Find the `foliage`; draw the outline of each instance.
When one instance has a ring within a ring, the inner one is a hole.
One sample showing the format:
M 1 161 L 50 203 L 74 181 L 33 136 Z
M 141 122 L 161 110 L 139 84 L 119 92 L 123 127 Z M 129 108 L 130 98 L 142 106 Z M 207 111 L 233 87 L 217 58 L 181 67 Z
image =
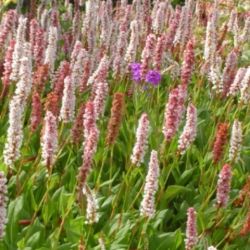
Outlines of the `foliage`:
M 184 117 L 177 133 L 169 143 L 165 143 L 162 131 L 165 107 L 170 91 L 180 83 L 180 77 L 176 78 L 167 72 L 163 73 L 161 83 L 157 86 L 146 85 L 145 89 L 138 83 L 134 83 L 128 74 L 122 78 L 112 76 L 112 70 L 107 78 L 109 89 L 103 118 L 96 121 L 100 133 L 97 149 L 87 183 L 88 187 L 96 193 L 99 206 L 98 212 L 100 217 L 98 223 L 86 224 L 86 199 L 77 202 L 77 176 L 82 162 L 83 144 L 73 144 L 71 136 L 71 130 L 73 123 L 65 124 L 61 121 L 58 122 L 59 146 L 52 172 L 48 173 L 41 159 L 41 136 L 42 123 L 35 132 L 30 131 L 31 95 L 29 96 L 24 117 L 24 138 L 20 157 L 12 167 L 4 165 L 3 153 L 8 126 L 9 103 L 14 94 L 16 84 L 12 82 L 7 95 L 0 100 L 0 170 L 4 172 L 8 179 L 8 219 L 5 236 L 0 243 L 0 249 L 39 250 L 102 249 L 100 242 L 104 242 L 106 249 L 114 250 L 137 249 L 164 250 L 185 249 L 185 233 L 188 207 L 194 207 L 197 212 L 197 229 L 199 236 L 199 241 L 195 249 L 205 249 L 212 244 L 219 249 L 249 249 L 249 236 L 239 236 L 249 208 L 249 196 L 241 207 L 236 207 L 234 203 L 247 178 L 250 168 L 249 150 L 250 116 L 249 105 L 237 104 L 238 96 L 234 97 L 220 98 L 213 90 L 207 77 L 201 74 L 201 69 L 205 28 L 197 25 L 194 34 L 196 38 L 195 63 L 188 89 L 188 97 L 197 108 L 198 114 L 197 135 L 194 142 L 183 155 L 177 154 L 178 139 L 185 124 Z M 212 150 L 218 122 L 227 122 L 231 127 L 236 117 L 242 122 L 244 137 L 240 160 L 236 162 L 231 162 L 233 175 L 229 203 L 225 209 L 216 207 L 216 190 L 218 175 L 224 163 L 229 162 L 228 155 L 229 142 L 228 138 L 222 159 L 217 163 L 213 163 Z M 139 209 L 142 198 L 151 150 L 158 150 L 160 167 L 159 187 L 155 199 L 156 215 L 151 219 L 141 217 Z M 151 128 L 149 138 L 149 147 L 146 153 L 144 163 L 139 167 L 133 166 L 130 159 L 133 148 L 139 118 L 144 111 L 148 114 Z M 117 92 L 125 93 L 125 107 L 118 137 L 114 145 L 109 147 L 105 143 L 113 96 Z M 250 49 L 248 42 L 242 49 L 238 67 L 249 67 Z M 76 91 L 76 110 L 91 97 L 91 90 L 89 86 L 85 92 Z M 62 51 L 64 42 L 60 39 L 56 63 L 56 70 L 62 60 L 70 60 L 70 55 Z M 44 90 L 41 94 L 45 116 L 45 104 L 48 93 L 52 91 L 52 77 L 46 81 Z M 227 37 L 228 45 L 222 52 L 223 62 L 233 46 L 230 32 Z M 62 33 L 70 30 L 73 23 L 61 20 Z M 176 61 L 181 68 L 183 57 L 176 53 Z M 66 13 L 64 6 L 59 6 L 60 14 Z M 132 89 L 133 94 L 127 93 Z

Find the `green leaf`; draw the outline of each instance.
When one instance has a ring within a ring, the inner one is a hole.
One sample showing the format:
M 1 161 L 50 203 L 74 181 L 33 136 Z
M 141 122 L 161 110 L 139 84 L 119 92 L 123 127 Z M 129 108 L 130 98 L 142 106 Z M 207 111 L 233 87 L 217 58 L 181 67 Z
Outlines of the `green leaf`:
M 164 195 L 164 200 L 168 201 L 168 202 L 176 197 L 181 193 L 191 192 L 190 191 L 192 190 L 190 189 L 182 186 L 174 185 L 170 185 L 172 186 L 168 186 L 166 191 Z
M 165 233 L 157 235 L 155 235 L 149 239 L 149 249 L 160 250 L 170 250 L 179 249 L 179 248 L 183 242 L 183 238 L 181 233 L 178 229 L 176 232 Z
M 27 246 L 29 246 L 33 249 L 37 249 L 35 248 L 38 247 L 40 245 L 39 242 L 41 235 L 41 231 L 40 233 L 39 231 L 35 233 L 31 236 L 30 237 L 27 242 Z
M 8 207 L 8 221 L 6 229 L 6 241 L 9 246 L 10 244 L 11 249 L 14 248 L 15 250 L 18 237 L 18 229 L 19 231 L 18 221 L 21 217 L 22 209 L 23 209 L 24 201 L 23 196 L 20 196 L 15 199 L 16 200 L 11 201 Z
M 80 216 L 79 217 L 72 219 L 74 218 L 69 218 L 65 223 L 64 228 L 66 232 L 67 238 L 70 242 L 79 242 L 79 240 L 82 234 L 83 234 L 84 218 L 85 217 Z

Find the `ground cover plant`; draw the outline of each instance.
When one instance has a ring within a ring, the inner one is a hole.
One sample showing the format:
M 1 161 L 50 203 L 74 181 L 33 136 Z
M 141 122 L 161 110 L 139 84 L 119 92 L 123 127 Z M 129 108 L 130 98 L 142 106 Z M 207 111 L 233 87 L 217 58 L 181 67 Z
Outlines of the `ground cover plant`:
M 250 250 L 250 108 L 250 2 L 245 0 L 187 1 L 179 6 L 177 1 L 165 1 L 134 0 L 131 4 L 124 0 L 115 3 L 110 0 L 66 1 L 11 1 L 11 6 L 1 2 L 0 21 L 0 236 L 0 249 L 40 250 L 97 249 L 123 250 L 228 249 Z

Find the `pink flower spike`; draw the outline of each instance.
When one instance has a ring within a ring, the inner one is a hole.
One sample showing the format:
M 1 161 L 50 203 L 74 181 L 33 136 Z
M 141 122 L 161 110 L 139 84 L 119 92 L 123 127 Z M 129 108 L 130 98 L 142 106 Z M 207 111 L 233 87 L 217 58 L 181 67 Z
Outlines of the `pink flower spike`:
M 23 118 L 28 96 L 29 96 L 31 90 L 32 84 L 32 73 L 31 56 L 28 52 L 27 55 L 29 57 L 23 57 L 20 63 L 21 63 L 19 75 L 20 79 L 16 85 L 15 93 L 10 102 L 9 107 L 9 125 L 7 133 L 7 137 L 3 153 L 4 159 L 5 164 L 9 166 L 13 165 L 14 162 L 19 158 L 21 154 L 20 150 L 22 145 L 23 137 Z M 28 44 L 25 44 L 25 47 L 29 47 Z M 27 50 L 25 53 L 29 51 Z
M 167 141 L 171 141 L 178 129 L 182 116 L 184 109 L 184 104 L 186 97 L 187 93 L 187 89 L 186 85 L 180 85 L 180 86 L 172 90 L 169 95 L 169 99 L 167 104 L 166 105 L 164 117 L 164 123 L 162 131 L 165 137 L 166 142 Z
M 14 10 L 9 10 L 5 15 L 2 20 L 1 24 L 0 37 L 0 48 L 3 48 L 7 40 L 8 36 L 12 31 L 14 25 L 17 19 L 17 12 Z
M 196 245 L 198 241 L 196 225 L 196 212 L 194 208 L 192 207 L 188 209 L 187 214 L 187 220 L 186 233 L 185 246 L 185 250 L 192 250 L 195 245 Z
M 36 92 L 35 92 L 32 97 L 32 106 L 31 119 L 30 117 L 31 121 L 30 127 L 31 125 L 31 131 L 34 132 L 36 130 L 40 123 L 42 118 L 42 105 L 40 97 L 38 93 Z
M 92 101 L 88 101 L 85 106 L 85 110 L 83 118 L 84 134 L 85 141 L 87 139 L 93 127 L 96 127 L 96 119 L 94 103 Z
M 218 1 L 216 1 L 215 0 L 214 5 L 209 15 L 209 16 L 206 29 L 206 35 L 204 49 L 204 58 L 207 63 L 209 63 L 210 66 L 214 63 L 217 44 L 218 36 L 217 32 L 218 20 L 218 9 L 219 11 L 218 5 Z
M 88 58 L 88 54 L 86 50 L 82 48 L 81 50 L 80 48 L 78 55 L 77 55 L 75 63 L 72 65 L 71 70 L 71 74 L 72 82 L 75 88 L 77 88 L 80 84 L 81 79 L 83 72 L 84 64 L 87 58 Z
M 77 59 L 77 57 L 79 53 L 82 48 L 82 43 L 78 40 L 77 40 L 74 45 L 73 51 L 72 51 L 70 59 L 71 69 L 72 69 Z
M 196 108 L 193 104 L 189 104 L 188 109 L 187 107 L 186 123 L 182 133 L 179 139 L 178 144 L 178 150 L 179 150 L 181 154 L 184 154 L 191 143 L 195 140 L 197 127 L 197 112 Z
M 150 127 L 150 123 L 148 119 L 148 115 L 145 113 L 143 113 L 140 118 L 138 126 L 136 133 L 136 142 L 134 146 L 132 155 L 131 156 L 131 160 L 134 165 L 139 166 L 144 161 L 144 157 L 147 149 L 148 147 L 148 139 Z
M 99 119 L 103 114 L 105 106 L 105 102 L 108 94 L 108 83 L 106 82 L 99 82 L 94 85 L 95 87 L 95 96 L 93 101 L 95 110 L 96 118 L 97 119 Z
M 142 79 L 144 79 L 149 69 L 152 58 L 154 54 L 155 49 L 155 45 L 156 37 L 154 34 L 150 34 L 147 36 L 146 43 L 146 44 L 142 52 L 141 57 L 141 75 Z
M 79 169 L 78 178 L 78 198 L 82 197 L 81 196 L 82 188 L 84 187 L 87 180 L 88 175 L 91 169 L 91 167 L 94 155 L 96 152 L 99 134 L 99 132 L 97 128 L 92 128 L 89 134 L 84 143 L 83 161 L 82 165 Z
M 81 78 L 80 87 L 80 91 L 83 92 L 84 92 L 87 86 L 88 80 L 90 76 L 91 70 L 91 60 L 89 56 L 87 56 L 84 63 L 82 76 Z
M 194 42 L 192 39 L 187 43 L 186 48 L 184 52 L 184 59 L 181 71 L 181 83 L 185 85 L 188 85 L 189 81 L 190 81 L 194 65 L 194 57 L 195 59 L 194 50 Z
M 186 1 L 186 3 L 182 8 L 182 10 L 179 25 L 177 30 L 176 33 L 174 41 L 175 46 L 178 45 L 179 45 L 181 50 L 182 52 L 185 48 L 187 43 L 190 38 L 191 32 L 192 32 L 191 28 L 192 14 L 192 1 Z
M 50 15 L 51 21 L 51 26 L 58 28 L 59 28 L 59 17 L 57 8 L 54 7 L 51 12 L 51 17 Z
M 58 140 L 57 123 L 57 119 L 53 114 L 52 112 L 48 111 L 47 111 L 44 119 L 44 123 L 43 132 L 41 140 L 42 156 L 43 161 L 46 166 L 47 166 L 48 170 L 52 168 L 53 163 L 54 163 L 58 145 Z
M 56 27 L 54 26 L 50 26 L 49 29 L 48 41 L 48 45 L 46 49 L 45 56 L 44 64 L 48 64 L 50 67 L 50 72 L 53 73 L 54 71 L 55 64 L 57 53 L 57 47 L 58 35 L 58 31 Z
M 230 141 L 229 156 L 229 160 L 231 161 L 240 159 L 239 158 L 242 145 L 243 136 L 242 135 L 242 126 L 240 121 L 236 120 L 235 120 L 233 124 L 232 129 Z
M 39 26 L 38 21 L 36 19 L 32 19 L 30 22 L 29 29 L 29 38 L 31 46 L 32 55 L 34 55 L 34 50 L 36 39 L 37 29 L 38 31 Z
M 5 229 L 8 218 L 7 215 L 7 210 L 8 196 L 7 183 L 7 179 L 3 171 L 0 171 L 0 208 L 0 236 L 1 240 L 4 236 L 5 234 Z
M 153 18 L 152 23 L 152 27 L 154 31 L 156 34 L 160 34 L 162 31 L 164 27 L 164 23 L 167 13 L 168 3 L 164 2 L 160 2 L 158 8 L 154 17 Z
M 45 33 L 43 29 L 39 27 L 36 30 L 34 45 L 33 52 L 35 62 L 36 66 L 41 65 L 43 64 L 45 51 Z
M 239 68 L 237 71 L 236 75 L 233 82 L 230 87 L 228 95 L 232 95 L 233 96 L 237 95 L 237 94 L 240 90 L 242 81 L 247 71 L 247 68 Z
M 231 85 L 234 80 L 237 69 L 238 55 L 238 51 L 235 49 L 233 49 L 229 54 L 227 57 L 225 65 L 222 76 L 221 85 L 222 96 L 224 97 L 229 94 L 228 93 Z
M 124 57 L 126 52 L 127 42 L 127 34 L 128 36 L 127 28 L 128 16 L 130 12 L 129 4 L 125 11 L 124 19 L 120 25 L 119 30 L 119 34 L 117 40 L 116 50 L 113 62 L 113 73 L 116 77 L 120 75 L 123 75 L 124 71 L 123 69 L 124 63 Z
M 173 42 L 176 34 L 177 29 L 179 25 L 181 13 L 181 8 L 178 6 L 177 6 L 175 11 L 175 15 L 171 18 L 170 23 L 169 29 L 166 36 L 166 47 L 169 51 L 173 46 Z
M 10 83 L 10 77 L 12 70 L 12 58 L 14 50 L 15 44 L 15 40 L 11 40 L 8 48 L 5 55 L 4 68 L 3 76 L 2 78 L 3 84 L 6 88 Z
M 64 84 L 64 80 L 69 74 L 70 76 L 70 66 L 69 62 L 65 61 L 61 61 L 60 65 L 58 69 L 55 74 L 55 78 L 53 80 L 53 91 L 61 98 L 63 94 Z
M 24 49 L 26 30 L 27 18 L 20 16 L 19 18 L 17 32 L 16 37 L 16 41 L 12 59 L 12 71 L 10 77 L 11 80 L 15 81 L 19 80 L 18 75 L 20 70 L 21 64 L 21 60 L 24 55 Z
M 97 68 L 92 75 L 93 76 L 90 76 L 88 81 L 87 84 L 88 85 L 90 85 L 96 82 L 99 82 L 106 81 L 107 73 L 108 75 L 109 65 L 110 60 L 109 62 L 108 56 L 104 55 L 101 60 Z
M 133 20 L 130 24 L 130 28 L 131 32 L 129 45 L 128 45 L 124 60 L 125 60 L 128 65 L 133 62 L 135 61 L 136 57 L 137 48 L 139 44 L 139 24 L 137 20 Z
M 243 104 L 247 104 L 249 102 L 250 98 L 250 88 L 249 84 L 250 80 L 250 65 L 247 69 L 241 82 L 240 91 L 240 102 L 245 103 Z
M 140 212 L 141 216 L 143 216 L 151 218 L 154 216 L 155 212 L 155 195 L 158 189 L 158 179 L 160 172 L 157 151 L 153 150 L 152 150 L 147 174 L 146 181 L 144 189 L 143 199 L 140 206 Z
M 218 207 L 226 207 L 227 203 L 228 203 L 230 190 L 232 174 L 231 170 L 231 166 L 229 164 L 225 164 L 222 169 L 219 175 L 219 178 L 217 183 L 217 187 L 216 202 Z
M 72 122 L 74 118 L 75 114 L 75 104 L 76 100 L 75 93 L 75 87 L 71 77 L 69 76 L 67 76 L 64 80 L 64 89 L 63 93 L 62 104 L 60 112 L 60 120 L 61 120 L 66 123 L 68 122 Z
M 164 54 L 166 45 L 166 38 L 164 34 L 158 38 L 157 41 L 156 45 L 155 52 L 153 60 L 153 64 L 156 70 L 160 71 L 162 67 L 162 63 L 164 58 Z

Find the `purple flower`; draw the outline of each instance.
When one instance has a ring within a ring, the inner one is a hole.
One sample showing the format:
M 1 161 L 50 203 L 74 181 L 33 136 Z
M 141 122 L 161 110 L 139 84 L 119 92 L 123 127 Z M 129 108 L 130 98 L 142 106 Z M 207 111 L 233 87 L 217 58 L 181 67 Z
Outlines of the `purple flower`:
M 129 69 L 130 68 L 133 81 L 138 82 L 140 82 L 142 79 L 141 70 L 141 64 L 139 63 L 132 63 L 129 65 Z M 146 79 L 145 77 L 146 82 L 155 85 L 153 86 L 157 86 L 161 80 L 161 74 L 157 71 L 153 70 L 149 70 L 146 75 Z
M 147 74 L 146 75 L 146 82 L 150 83 L 156 86 L 160 83 L 161 79 L 161 74 L 158 72 L 154 70 L 149 70 Z
M 141 81 L 141 64 L 139 63 L 132 63 L 131 62 L 130 67 L 132 78 L 135 82 L 137 82 Z

